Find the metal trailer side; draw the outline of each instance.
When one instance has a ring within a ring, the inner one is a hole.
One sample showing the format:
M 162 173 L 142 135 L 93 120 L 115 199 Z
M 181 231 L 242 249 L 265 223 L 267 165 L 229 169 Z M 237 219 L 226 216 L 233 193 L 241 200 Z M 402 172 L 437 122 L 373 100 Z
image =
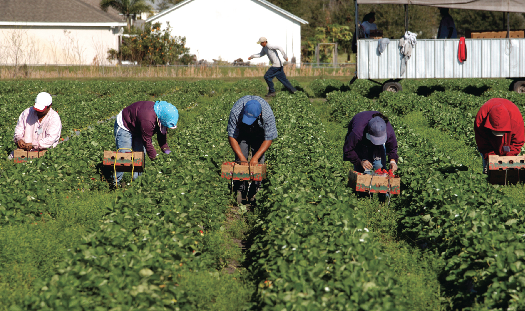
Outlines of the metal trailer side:
M 432 39 L 418 40 L 416 47 L 412 50 L 412 56 L 407 63 L 406 73 L 402 76 L 399 75 L 402 56 L 398 47 L 399 40 L 392 40 L 383 55 L 379 55 L 377 48 L 378 40 L 370 39 L 357 39 L 357 67 L 355 79 L 394 79 L 383 84 L 383 90 L 396 91 L 401 90 L 401 85 L 397 82 L 402 79 L 435 78 L 514 78 L 514 90 L 520 93 L 525 93 L 525 38 L 510 38 L 509 12 L 525 13 L 525 0 L 396 0 L 355 0 L 355 21 L 356 31 L 354 35 L 358 33 L 358 16 L 359 4 L 399 4 L 405 6 L 405 31 L 409 30 L 408 19 L 408 5 L 418 5 L 459 9 L 507 12 L 507 39 L 466 39 L 467 59 L 464 63 L 460 63 L 457 56 L 459 39 Z
M 381 55 L 378 51 L 378 39 L 357 39 L 358 48 L 357 55 L 357 79 L 393 79 L 450 78 L 516 78 L 525 77 L 525 39 L 512 39 L 466 39 L 467 60 L 461 64 L 458 59 L 458 51 L 459 39 L 430 39 L 418 40 L 411 57 L 408 61 L 405 74 L 400 77 L 400 70 L 402 55 L 398 46 L 400 40 L 391 40 L 387 48 Z

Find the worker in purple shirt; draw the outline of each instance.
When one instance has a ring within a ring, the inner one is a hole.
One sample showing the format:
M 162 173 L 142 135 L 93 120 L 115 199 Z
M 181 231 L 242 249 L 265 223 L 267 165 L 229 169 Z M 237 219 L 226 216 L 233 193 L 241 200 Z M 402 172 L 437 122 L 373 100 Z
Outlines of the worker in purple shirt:
M 397 150 L 398 148 L 396 136 L 394 130 L 387 117 L 377 111 L 364 111 L 355 115 L 350 122 L 343 149 L 344 155 L 343 160 L 352 162 L 355 171 L 363 173 L 369 173 L 381 168 L 386 169 L 386 159 L 388 154 L 391 170 L 396 172 L 398 157 Z
M 123 109 L 117 116 L 114 127 L 114 132 L 117 149 L 128 148 L 138 152 L 143 151 L 152 161 L 157 157 L 157 153 L 153 145 L 152 140 L 153 135 L 157 133 L 157 141 L 162 151 L 167 155 L 171 152 L 167 143 L 167 128 L 176 129 L 179 116 L 177 108 L 168 102 L 162 101 L 152 102 L 154 101 L 139 101 Z M 119 184 L 123 176 L 123 172 L 116 172 L 117 182 Z M 135 172 L 133 178 L 136 179 L 141 173 Z M 121 150 L 121 152 L 131 152 L 128 150 Z

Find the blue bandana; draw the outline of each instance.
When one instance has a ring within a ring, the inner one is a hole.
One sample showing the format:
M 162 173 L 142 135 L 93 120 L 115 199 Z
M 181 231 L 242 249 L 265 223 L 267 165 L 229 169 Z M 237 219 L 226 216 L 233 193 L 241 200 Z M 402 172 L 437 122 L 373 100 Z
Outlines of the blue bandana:
M 168 128 L 175 128 L 177 124 L 179 116 L 177 108 L 171 104 L 165 101 L 156 101 L 154 106 L 154 110 L 159 120 L 162 125 Z

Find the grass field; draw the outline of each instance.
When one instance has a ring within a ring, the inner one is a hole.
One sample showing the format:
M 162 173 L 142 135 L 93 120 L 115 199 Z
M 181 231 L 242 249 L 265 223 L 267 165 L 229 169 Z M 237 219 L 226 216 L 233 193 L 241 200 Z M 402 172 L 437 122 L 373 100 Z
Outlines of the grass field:
M 278 96 L 269 101 L 276 116 L 279 136 L 267 153 L 269 174 L 252 212 L 236 205 L 226 180 L 220 178 L 220 164 L 234 157 L 225 137 L 230 106 L 243 95 L 264 95 L 267 91 L 262 79 L 226 78 L 202 80 L 195 78 L 168 80 L 162 78 L 134 79 L 24 80 L 0 81 L 0 109 L 6 117 L 1 123 L 0 198 L 0 310 L 272 310 L 276 309 L 437 310 L 519 310 L 524 306 L 522 290 L 525 241 L 522 236 L 524 185 L 490 186 L 480 173 L 481 161 L 472 136 L 473 115 L 484 101 L 495 96 L 512 99 L 523 112 L 525 99 L 507 91 L 510 80 L 444 80 L 406 81 L 400 94 L 381 94 L 376 85 L 366 80 L 348 84 L 349 77 L 292 77 L 292 82 L 301 92 L 291 95 L 279 88 Z M 378 109 L 389 116 L 398 136 L 403 193 L 385 205 L 374 198 L 359 199 L 346 185 L 346 176 L 352 164 L 342 161 L 342 148 L 347 130 L 345 126 L 356 111 Z M 178 107 L 181 116 L 177 129 L 169 134 L 170 155 L 161 154 L 155 162 L 147 160 L 145 175 L 132 182 L 126 173 L 124 189 L 110 190 L 107 171 L 101 168 L 102 151 L 114 149 L 112 115 L 137 100 L 166 100 Z M 11 135 L 20 111 L 28 107 L 40 90 L 52 93 L 64 126 L 62 136 L 71 138 L 33 163 L 15 165 L 4 158 L 14 147 Z

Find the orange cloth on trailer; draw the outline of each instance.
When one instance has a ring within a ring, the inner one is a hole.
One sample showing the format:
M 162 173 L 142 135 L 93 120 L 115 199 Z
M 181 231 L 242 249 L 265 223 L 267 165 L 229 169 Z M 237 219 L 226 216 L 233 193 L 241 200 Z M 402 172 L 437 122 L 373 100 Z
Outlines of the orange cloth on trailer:
M 525 128 L 523 118 L 519 109 L 516 105 L 507 99 L 498 98 L 494 98 L 489 100 L 481 107 L 476 116 L 474 129 L 475 133 L 475 139 L 480 153 L 482 153 L 484 158 L 488 160 L 488 155 L 515 156 L 519 154 L 525 142 Z M 492 131 L 507 132 L 502 136 L 495 136 Z M 509 147 L 509 151 L 505 151 L 505 146 Z

